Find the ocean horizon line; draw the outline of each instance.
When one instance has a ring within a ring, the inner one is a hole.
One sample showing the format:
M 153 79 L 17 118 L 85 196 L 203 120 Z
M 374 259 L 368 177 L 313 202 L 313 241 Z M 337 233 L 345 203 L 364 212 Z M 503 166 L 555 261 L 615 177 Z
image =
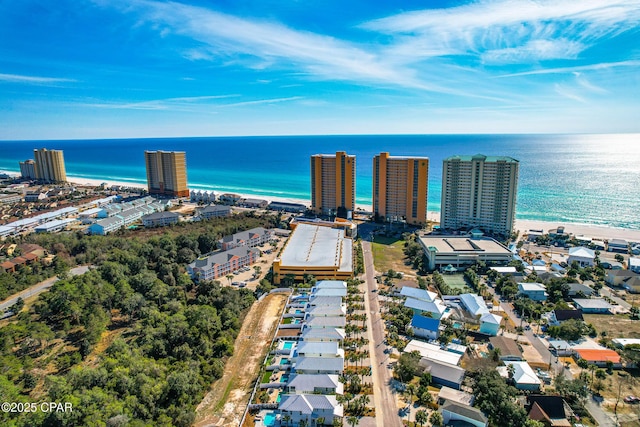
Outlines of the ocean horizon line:
M 6 138 L 0 139 L 0 143 L 9 142 L 46 142 L 69 141 L 73 142 L 78 141 L 110 141 L 133 140 L 153 140 L 176 139 L 206 139 L 229 138 L 288 138 L 311 137 L 372 137 L 379 136 L 383 137 L 422 136 L 489 136 L 493 135 L 500 136 L 514 136 L 518 137 L 527 136 L 601 136 L 636 135 L 640 135 L 640 132 L 609 132 L 605 133 L 583 132 L 528 132 L 524 133 L 504 132 L 478 132 L 460 133 L 454 132 L 448 133 L 445 132 L 441 133 L 370 133 L 302 134 L 235 134 L 223 135 L 163 136 L 133 136 L 111 137 L 107 138 L 101 137 L 65 138 L 64 137 L 51 139 L 37 138 L 32 138 L 26 139 L 22 138 L 12 139 Z

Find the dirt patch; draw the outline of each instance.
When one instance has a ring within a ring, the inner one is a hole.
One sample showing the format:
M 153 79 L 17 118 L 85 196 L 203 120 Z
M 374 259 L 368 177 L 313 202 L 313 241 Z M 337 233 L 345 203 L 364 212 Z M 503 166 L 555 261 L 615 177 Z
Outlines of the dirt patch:
M 615 315 L 593 314 L 584 314 L 584 319 L 586 323 L 594 325 L 598 334 L 605 330 L 607 333 L 607 337 L 612 338 L 622 337 L 629 338 L 640 338 L 640 321 L 636 320 L 631 320 L 628 315 Z
M 252 391 L 261 363 L 265 356 L 287 298 L 287 294 L 271 294 L 252 306 L 244 321 L 234 347 L 234 354 L 226 363 L 222 379 L 215 382 L 196 410 L 196 420 L 194 425 L 199 427 L 239 425 Z

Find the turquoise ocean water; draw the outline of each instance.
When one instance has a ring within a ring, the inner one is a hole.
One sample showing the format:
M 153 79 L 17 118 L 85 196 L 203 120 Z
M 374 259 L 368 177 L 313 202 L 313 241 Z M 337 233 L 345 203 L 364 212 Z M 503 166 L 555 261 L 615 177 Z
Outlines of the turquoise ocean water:
M 640 229 L 640 134 L 622 135 L 407 135 L 172 138 L 130 139 L 110 140 L 0 141 L 0 170 L 19 171 L 18 162 L 33 157 L 33 148 L 63 149 L 68 176 L 145 184 L 144 150 L 178 150 L 187 152 L 188 179 L 190 188 L 221 190 L 260 195 L 306 199 L 310 198 L 309 156 L 318 153 L 332 153 L 339 150 L 356 155 L 357 178 L 356 191 L 358 204 L 371 205 L 372 157 L 382 151 L 388 151 L 392 155 L 417 155 L 430 157 L 428 210 L 440 211 L 442 159 L 452 155 L 478 154 L 512 156 L 520 161 L 517 215 L 519 219 L 584 223 L 634 229 Z

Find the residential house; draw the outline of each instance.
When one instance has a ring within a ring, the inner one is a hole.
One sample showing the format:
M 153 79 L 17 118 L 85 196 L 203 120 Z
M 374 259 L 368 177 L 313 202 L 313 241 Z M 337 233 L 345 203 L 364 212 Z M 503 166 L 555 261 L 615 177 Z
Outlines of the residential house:
M 434 302 L 438 296 L 436 293 L 421 289 L 408 286 L 403 286 L 400 291 L 400 295 L 408 298 L 412 298 L 423 301 L 428 302 Z
M 491 349 L 497 349 L 500 354 L 500 360 L 505 361 L 519 361 L 523 360 L 523 354 L 521 349 L 517 342 L 513 339 L 502 336 L 489 337 L 490 345 L 489 345 Z
M 440 320 L 436 318 L 432 318 L 416 314 L 414 314 L 411 323 L 411 328 L 414 336 L 419 337 L 430 340 L 434 340 L 438 338 L 440 334 Z
M 503 317 L 497 314 L 487 312 L 482 315 L 480 319 L 480 327 L 479 332 L 492 336 L 497 336 Z
M 228 217 L 231 215 L 232 211 L 231 207 L 226 205 L 213 205 L 209 205 L 201 208 L 196 208 L 196 216 L 197 216 L 203 219 L 208 219 L 222 217 Z
M 569 289 L 568 296 L 572 298 L 581 295 L 585 297 L 591 297 L 596 291 L 588 285 L 575 282 L 569 284 Z
M 630 257 L 628 260 L 628 269 L 636 273 L 640 273 L 640 258 L 636 257 Z
M 333 425 L 335 419 L 343 419 L 343 406 L 339 404 L 335 396 L 331 395 L 313 394 L 290 394 L 288 395 L 282 395 L 278 408 L 283 417 L 287 415 L 291 426 L 298 426 L 302 423 L 305 425 Z M 317 424 L 319 419 L 325 420 L 322 424 Z
M 609 252 L 614 252 L 626 254 L 629 252 L 629 244 L 626 240 L 622 239 L 617 239 L 613 238 L 615 239 L 611 239 L 608 241 L 607 250 Z
M 242 246 L 252 247 L 261 246 L 269 242 L 272 237 L 272 230 L 261 227 L 257 227 L 255 228 L 224 237 L 218 241 L 219 247 L 223 250 L 227 250 Z
M 594 250 L 581 246 L 577 247 L 573 247 L 569 249 L 568 257 L 567 262 L 571 266 L 573 262 L 577 262 L 580 267 L 594 266 L 595 262 L 595 254 Z
M 509 378 L 509 366 L 513 366 L 513 375 L 512 379 L 516 388 L 522 390 L 536 391 L 540 389 L 542 382 L 537 376 L 529 364 L 525 361 L 509 361 L 505 362 L 506 366 L 496 368 L 498 371 L 504 378 Z
M 179 220 L 180 216 L 177 212 L 162 211 L 164 212 L 157 212 L 146 215 L 142 217 L 142 222 L 145 227 L 159 227 L 177 224 Z
M 640 339 L 636 338 L 614 338 L 616 339 L 612 339 L 612 343 L 616 345 L 617 347 L 622 348 L 626 347 L 628 345 L 640 345 Z
M 566 310 L 559 310 L 557 309 L 549 313 L 548 317 L 548 323 L 553 326 L 558 326 L 564 321 L 573 319 L 574 320 L 584 321 L 582 310 L 574 310 L 570 309 Z
M 296 354 L 300 357 L 344 357 L 344 349 L 339 348 L 339 344 L 336 342 L 316 342 L 302 341 L 298 343 L 296 350 Z
M 323 280 L 316 282 L 312 289 L 318 289 L 316 290 L 323 289 L 347 289 L 347 284 L 345 281 L 339 280 Z
M 333 375 L 324 374 L 320 375 L 299 374 L 292 374 L 284 389 L 284 394 L 319 394 L 328 395 L 337 394 L 342 395 L 344 392 L 344 387 L 343 383 L 339 381 L 339 375 Z
M 553 427 L 570 427 L 574 424 L 570 421 L 576 419 L 575 415 L 569 406 L 561 396 L 551 395 L 529 395 L 527 398 L 527 403 L 526 407 L 529 419 L 540 421 L 546 426 Z
M 338 316 L 322 316 L 318 317 L 312 316 L 305 320 L 303 327 L 303 330 L 311 328 L 320 328 L 324 329 L 329 328 L 344 328 L 346 325 L 346 317 Z
M 424 313 L 429 313 L 430 316 L 437 319 L 441 318 L 445 311 L 447 307 L 438 299 L 431 302 L 420 300 L 412 298 L 407 298 L 404 304 L 405 307 L 411 308 L 414 312 L 414 314 L 422 315 Z
M 263 199 L 249 198 L 243 198 L 238 201 L 238 206 L 241 206 L 247 208 L 255 208 L 264 209 L 268 206 L 269 202 L 268 201 Z
M 459 295 L 460 301 L 464 308 L 470 313 L 472 317 L 481 316 L 484 314 L 489 313 L 489 310 L 483 298 L 475 294 L 467 293 Z
M 539 283 L 526 283 L 518 283 L 518 294 L 529 298 L 535 301 L 546 301 L 548 294 L 544 285 Z
M 273 201 L 268 205 L 269 209 L 276 211 L 281 211 L 295 213 L 303 213 L 307 210 L 307 206 L 302 204 L 283 202 L 279 202 Z
M 475 398 L 473 394 L 465 392 L 466 391 L 457 390 L 444 386 L 442 386 L 439 392 L 437 401 L 438 405 L 443 405 L 447 401 L 449 401 L 469 406 L 473 405 Z
M 582 310 L 583 313 L 588 314 L 611 314 L 613 307 L 608 302 L 603 299 L 599 298 L 595 298 L 585 299 L 574 298 L 573 301 L 576 308 Z
M 324 306 L 325 305 L 319 306 L 314 306 L 310 308 L 306 311 L 306 315 L 315 317 L 319 317 L 326 316 L 324 317 L 337 316 L 346 316 L 346 307 L 343 303 L 339 306 L 328 306 L 330 305 Z
M 423 358 L 451 365 L 457 365 L 462 357 L 462 354 L 441 349 L 440 345 L 435 345 L 419 340 L 413 339 L 404 347 L 404 352 L 409 353 L 416 350 Z
M 344 340 L 345 336 L 345 330 L 340 328 L 308 328 L 302 331 L 301 338 L 302 341 L 311 342 L 326 342 L 335 341 L 340 343 Z
M 599 367 L 606 367 L 608 362 L 612 362 L 614 368 L 618 369 L 622 368 L 622 364 L 620 355 L 616 351 L 604 348 L 594 349 L 588 348 L 590 349 L 574 349 L 574 357 L 576 360 L 583 359 L 590 363 L 594 364 Z
M 447 363 L 441 362 L 423 357 L 419 362 L 419 366 L 424 369 L 424 372 L 429 372 L 431 375 L 433 383 L 438 385 L 445 386 L 458 390 L 461 388 L 466 372 L 463 368 Z
M 574 353 L 570 345 L 567 341 L 561 340 L 549 340 L 549 347 L 550 351 L 558 357 L 563 357 L 570 356 Z
M 617 287 L 621 287 L 631 292 L 635 293 L 640 286 L 640 274 L 635 272 L 631 270 L 609 270 L 605 278 L 606 283 L 610 286 Z
M 346 287 L 344 288 L 325 288 L 327 287 L 321 288 L 313 287 L 311 290 L 311 296 L 318 297 L 326 296 L 327 297 L 347 297 L 347 291 Z
M 111 217 L 105 218 L 97 221 L 93 224 L 88 227 L 88 232 L 93 235 L 105 235 L 111 232 L 118 230 L 124 226 L 124 219 L 120 216 L 116 215 Z
M 200 257 L 186 267 L 190 276 L 196 280 L 214 280 L 227 275 L 247 266 L 254 264 L 258 259 L 260 255 L 260 251 L 254 248 L 244 247 L 237 247 L 237 248 Z
M 342 298 L 337 296 L 311 296 L 307 305 L 306 309 L 307 311 L 314 307 L 326 306 L 337 307 L 341 306 L 343 303 Z
M 338 375 L 344 371 L 344 357 L 306 357 L 300 356 L 295 359 L 292 369 L 295 373 L 302 374 L 327 374 Z
M 218 199 L 219 202 L 223 204 L 230 205 L 235 205 L 242 197 L 241 195 L 233 193 L 225 193 L 221 195 L 220 195 Z
M 479 427 L 488 427 L 488 418 L 478 409 L 471 406 L 465 405 L 451 401 L 446 401 L 438 410 L 441 414 L 445 425 L 459 425 Z M 456 423 L 460 421 L 460 425 Z

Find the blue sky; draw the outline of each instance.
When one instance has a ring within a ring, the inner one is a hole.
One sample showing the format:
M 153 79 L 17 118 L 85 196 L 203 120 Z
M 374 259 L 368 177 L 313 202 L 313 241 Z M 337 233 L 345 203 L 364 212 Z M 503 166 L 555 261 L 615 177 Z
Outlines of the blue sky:
M 469 2 L 463 1 L 288 0 L 226 0 L 179 2 L 144 0 L 0 0 L 0 139 L 54 139 L 176 136 L 413 133 L 640 133 L 640 4 L 638 0 L 523 1 L 499 0 Z

